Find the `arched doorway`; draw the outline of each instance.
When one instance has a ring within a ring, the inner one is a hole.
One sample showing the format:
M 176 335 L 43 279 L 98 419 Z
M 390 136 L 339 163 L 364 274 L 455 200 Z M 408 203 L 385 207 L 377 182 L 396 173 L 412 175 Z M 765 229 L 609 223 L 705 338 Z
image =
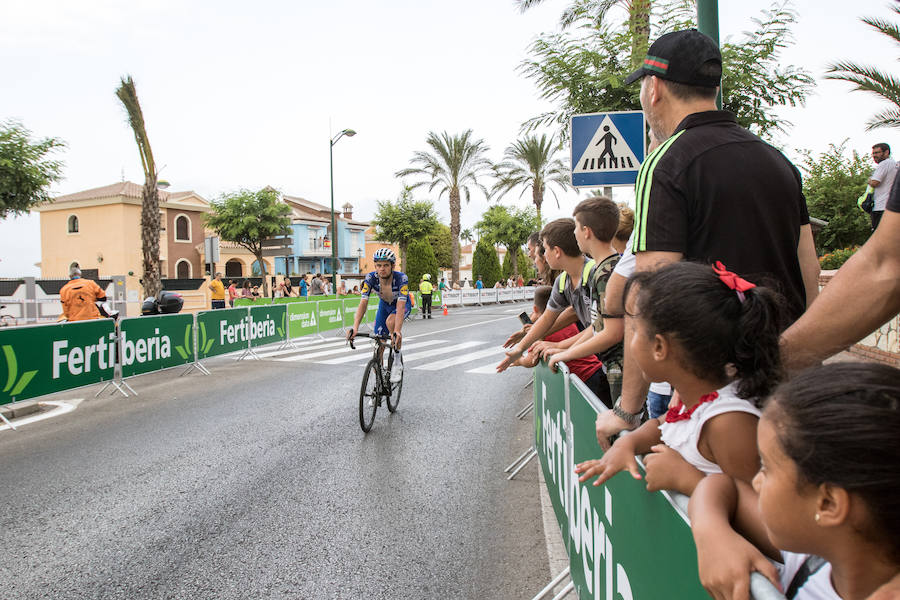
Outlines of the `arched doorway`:
M 236 259 L 231 259 L 226 262 L 225 269 L 225 277 L 243 277 L 243 264 L 240 260 Z

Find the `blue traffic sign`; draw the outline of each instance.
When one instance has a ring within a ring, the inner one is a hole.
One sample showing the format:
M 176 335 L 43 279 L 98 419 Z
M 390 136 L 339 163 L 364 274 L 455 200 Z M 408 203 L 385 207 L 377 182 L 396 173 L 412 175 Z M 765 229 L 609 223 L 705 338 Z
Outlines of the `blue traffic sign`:
M 624 185 L 633 185 L 646 154 L 646 126 L 643 111 L 622 111 L 615 112 L 572 115 L 570 123 L 572 186 L 577 187 L 590 187 Z

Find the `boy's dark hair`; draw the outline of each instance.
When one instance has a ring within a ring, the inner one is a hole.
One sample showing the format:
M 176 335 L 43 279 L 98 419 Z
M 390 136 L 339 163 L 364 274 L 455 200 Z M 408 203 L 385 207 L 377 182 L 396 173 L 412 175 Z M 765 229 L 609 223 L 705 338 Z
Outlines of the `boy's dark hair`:
M 543 313 L 546 309 L 552 290 L 552 286 L 548 285 L 543 285 L 535 288 L 533 302 L 539 313 Z
M 531 245 L 536 247 L 541 245 L 541 236 L 540 231 L 536 231 L 528 236 L 526 244 Z
M 805 483 L 816 486 L 827 482 L 862 497 L 871 518 L 861 533 L 887 543 L 892 560 L 900 562 L 900 477 L 897 470 L 900 463 L 900 444 L 897 439 L 900 428 L 900 370 L 886 365 L 871 363 L 848 362 L 823 365 L 803 372 L 778 388 L 766 406 L 766 415 L 771 415 L 776 426 L 778 440 L 786 455 L 796 464 L 798 473 Z
M 741 302 L 736 291 L 726 286 L 713 271 L 711 266 L 692 262 L 677 262 L 653 271 L 637 272 L 626 284 L 625 299 L 636 292 L 636 316 L 646 321 L 649 335 L 666 334 L 678 342 L 683 358 L 681 366 L 697 376 L 709 381 L 726 383 L 730 380 L 727 367 L 733 366 L 738 381 L 737 393 L 742 399 L 760 398 L 769 394 L 780 381 L 782 374 L 779 350 L 779 337 L 785 317 L 783 297 L 767 287 L 756 287 L 745 292 L 745 299 Z
M 715 99 L 718 93 L 718 87 L 713 87 L 695 86 L 676 82 L 664 79 L 665 84 L 671 92 L 674 97 L 683 101 Z M 704 63 L 697 71 L 697 75 L 705 77 L 716 77 L 721 78 L 722 72 L 722 63 L 715 60 L 711 60 Z
M 574 219 L 570 218 L 561 218 L 550 222 L 543 228 L 540 234 L 542 240 L 549 248 L 558 247 L 562 250 L 564 254 L 570 257 L 577 257 L 582 255 L 577 243 L 574 232 L 575 224 Z
M 872 148 L 877 148 L 881 150 L 889 155 L 890 153 L 890 146 L 886 143 L 881 142 L 879 143 L 874 144 Z
M 610 199 L 603 196 L 596 196 L 582 201 L 575 207 L 573 214 L 581 225 L 588 227 L 600 242 L 609 243 L 615 235 L 619 227 L 619 207 Z

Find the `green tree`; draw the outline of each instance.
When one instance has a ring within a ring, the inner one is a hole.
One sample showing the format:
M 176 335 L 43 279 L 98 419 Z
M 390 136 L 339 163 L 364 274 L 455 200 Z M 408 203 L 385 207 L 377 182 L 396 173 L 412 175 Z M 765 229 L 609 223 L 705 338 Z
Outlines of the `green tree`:
M 22 214 L 28 212 L 35 205 L 51 201 L 48 190 L 49 186 L 62 178 L 61 174 L 62 162 L 50 159 L 49 155 L 67 144 L 57 138 L 31 139 L 31 132 L 18 121 L 8 120 L 0 124 L 0 220 L 12 214 Z
M 372 223 L 376 228 L 376 237 L 380 240 L 398 244 L 400 249 L 402 269 L 407 269 L 407 250 L 410 243 L 414 240 L 430 235 L 438 224 L 438 219 L 432 202 L 427 200 L 417 201 L 412 197 L 412 187 L 405 187 L 396 202 L 384 201 L 379 201 L 377 210 Z
M 481 220 L 475 225 L 480 235 L 480 240 L 485 240 L 491 244 L 501 244 L 507 248 L 507 254 L 511 260 L 511 271 L 516 278 L 519 274 L 518 265 L 518 254 L 516 250 L 522 247 L 531 233 L 540 228 L 540 223 L 533 209 L 514 209 L 501 205 L 490 206 L 483 214 Z
M 405 271 L 409 279 L 411 289 L 417 290 L 423 274 L 428 273 L 432 275 L 432 282 L 438 281 L 438 263 L 431 245 L 427 239 L 417 238 L 410 242 L 408 250 L 408 263 L 405 263 Z
M 900 127 L 900 79 L 893 75 L 880 70 L 874 67 L 862 65 L 851 61 L 840 61 L 829 66 L 825 78 L 846 81 L 854 84 L 855 90 L 872 93 L 892 104 L 892 106 L 875 115 L 868 121 L 866 129 L 871 130 L 881 127 Z M 900 45 L 900 26 L 887 20 L 873 17 L 862 17 L 863 22 Z M 895 14 L 900 14 L 900 4 L 895 3 L 888 8 Z
M 474 242 L 476 238 L 475 235 L 470 228 L 466 228 L 460 232 L 459 239 L 467 242 L 468 243 Z
M 532 201 L 535 206 L 538 220 L 541 220 L 541 208 L 548 183 L 555 184 L 564 191 L 569 187 L 570 170 L 561 159 L 555 157 L 559 147 L 552 136 L 548 138 L 546 134 L 542 134 L 540 138 L 536 135 L 527 135 L 513 143 L 505 151 L 503 161 L 495 165 L 494 169 L 497 180 L 491 191 L 498 199 L 516 187 L 523 187 L 520 196 L 530 189 L 532 193 Z M 551 189 L 558 206 L 559 202 L 555 192 Z
M 695 26 L 693 3 L 682 0 L 652 0 L 648 2 L 616 2 L 609 0 L 575 0 L 564 15 L 571 26 L 563 31 L 542 35 L 529 47 L 529 57 L 520 64 L 520 71 L 537 85 L 541 97 L 555 103 L 557 108 L 526 121 L 524 127 L 526 132 L 542 126 L 557 126 L 563 139 L 567 139 L 569 118 L 572 114 L 618 110 L 635 110 L 640 108 L 638 85 L 624 86 L 624 79 L 644 57 L 644 28 L 636 26 L 644 20 L 637 12 L 648 9 L 653 38 L 669 31 Z M 789 126 L 789 122 L 775 112 L 777 106 L 802 104 L 815 85 L 810 73 L 802 68 L 781 65 L 781 51 L 791 44 L 790 27 L 796 20 L 796 13 L 783 4 L 777 3 L 754 21 L 756 28 L 736 43 L 726 42 L 723 46 L 723 106 L 735 113 L 740 124 L 763 137 L 769 137 Z M 627 27 L 607 14 L 613 5 L 624 5 L 628 11 Z M 522 4 L 534 5 L 538 2 L 523 0 Z
M 480 276 L 485 287 L 493 287 L 501 276 L 501 267 L 495 246 L 485 239 L 480 239 L 476 246 L 473 256 L 472 275 L 474 282 Z
M 429 236 L 429 240 L 431 244 L 439 267 L 445 269 L 451 268 L 452 262 L 452 236 L 449 226 L 439 223 Z
M 146 129 L 141 107 L 138 98 L 135 85 L 130 75 L 122 78 L 116 94 L 126 110 L 129 124 L 132 129 L 137 144 L 145 178 L 142 194 L 141 227 L 142 259 L 142 280 L 145 296 L 156 296 L 161 290 L 161 278 L 159 254 L 160 220 L 158 189 L 158 173 Z
M 289 206 L 282 202 L 276 190 L 267 187 L 255 192 L 244 188 L 236 192 L 224 194 L 211 203 L 212 211 L 205 216 L 205 225 L 215 231 L 222 240 L 236 243 L 254 255 L 260 267 L 263 280 L 263 295 L 268 296 L 268 287 L 267 276 L 262 250 L 262 240 L 289 233 L 290 219 L 287 215 L 291 212 Z
M 516 261 L 518 268 L 518 273 L 526 279 L 530 278 L 529 265 L 529 261 L 522 247 L 519 247 L 516 256 Z M 511 277 L 516 278 L 513 273 L 512 260 L 510 257 L 510 252 L 507 252 L 501 262 L 501 270 L 503 279 L 507 279 Z
M 452 281 L 459 281 L 459 247 L 461 199 L 463 193 L 467 202 L 470 200 L 470 186 L 478 187 L 489 198 L 489 191 L 477 180 L 490 169 L 490 161 L 484 156 L 488 149 L 483 140 L 474 138 L 471 128 L 458 135 L 451 135 L 445 132 L 440 135 L 430 131 L 425 141 L 432 151 L 416 151 L 410 163 L 415 166 L 396 172 L 397 177 L 412 176 L 422 178 L 411 187 L 428 186 L 429 192 L 438 187 L 440 199 L 446 193 L 448 197 L 451 219 L 450 227 L 452 240 Z
M 864 191 L 873 168 L 868 156 L 861 156 L 855 151 L 847 155 L 846 140 L 839 145 L 831 144 L 827 150 L 816 158 L 807 150 L 801 168 L 804 172 L 803 188 L 810 216 L 827 221 L 828 225 L 816 235 L 817 252 L 821 254 L 848 247 L 865 243 L 870 233 L 869 219 L 866 214 L 857 207 L 857 199 Z

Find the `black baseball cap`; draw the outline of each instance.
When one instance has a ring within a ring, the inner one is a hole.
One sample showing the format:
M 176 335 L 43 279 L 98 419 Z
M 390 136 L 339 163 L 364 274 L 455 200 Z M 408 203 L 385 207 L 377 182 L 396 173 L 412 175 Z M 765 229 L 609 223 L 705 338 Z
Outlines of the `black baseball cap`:
M 695 29 L 691 29 L 667 33 L 659 37 L 650 47 L 642 66 L 625 78 L 625 84 L 630 84 L 646 75 L 653 75 L 666 80 L 698 87 L 716 87 L 720 85 L 722 66 L 722 57 L 717 43 L 711 38 Z M 709 61 L 714 61 L 718 68 L 700 74 L 700 68 Z

